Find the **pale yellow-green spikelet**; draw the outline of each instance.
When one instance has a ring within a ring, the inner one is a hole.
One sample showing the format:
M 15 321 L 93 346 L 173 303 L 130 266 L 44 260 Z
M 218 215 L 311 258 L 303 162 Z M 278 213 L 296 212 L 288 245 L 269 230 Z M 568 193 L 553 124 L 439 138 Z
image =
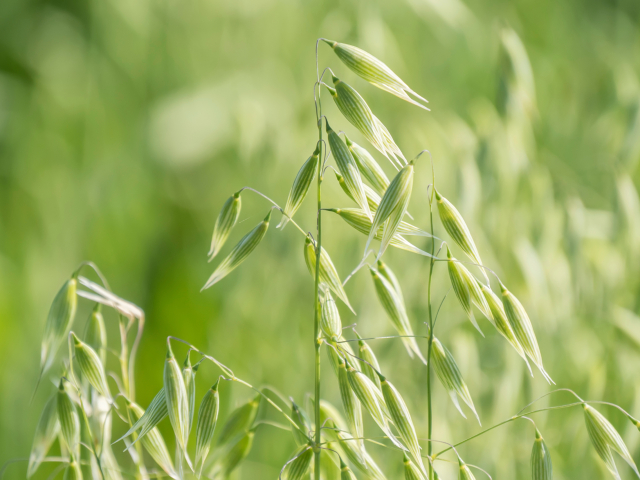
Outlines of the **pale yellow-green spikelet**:
M 541 354 L 533 327 L 526 311 L 517 298 L 500 282 L 503 304 L 505 312 L 515 335 L 524 351 L 538 368 L 549 383 L 554 383 L 551 378 L 544 369 Z
M 98 354 L 103 365 L 106 365 L 107 340 L 107 336 L 106 327 L 102 313 L 102 304 L 96 303 L 89 317 L 87 331 L 85 338 L 86 343 L 90 345 Z
M 552 480 L 552 462 L 549 450 L 548 449 L 540 432 L 536 428 L 536 436 L 531 455 L 531 464 L 532 480 Z
M 218 254 L 228 238 L 239 217 L 241 210 L 241 191 L 238 191 L 228 198 L 225 202 L 219 214 L 214 227 L 210 250 L 208 254 L 210 262 Z
M 363 184 L 364 191 L 367 203 L 372 214 L 376 211 L 382 198 L 372 188 L 365 184 Z M 345 181 L 343 176 L 336 170 L 334 170 L 334 174 L 341 188 L 345 194 L 355 202 L 355 200 L 351 192 L 348 188 Z M 370 223 L 372 221 L 372 217 L 367 216 L 367 215 L 363 210 L 359 209 L 357 210 L 361 212 L 368 218 Z
M 384 146 L 387 153 L 387 158 L 393 158 L 395 162 L 394 167 L 397 169 L 401 168 L 407 164 L 407 162 L 402 152 L 395 142 L 391 134 L 384 124 L 374 115 L 374 120 L 381 134 Z
M 62 342 L 66 340 L 68 334 L 71 328 L 77 307 L 77 279 L 75 275 L 65 283 L 54 298 L 47 317 L 41 349 L 41 371 L 43 373 L 49 369 Z
M 218 389 L 219 381 L 217 381 L 206 393 L 199 407 L 198 418 L 196 428 L 196 451 L 195 464 L 198 475 L 201 475 L 202 469 L 207 458 L 215 431 L 219 410 L 219 394 Z
M 406 403 L 394 385 L 389 382 L 384 376 L 380 376 L 382 391 L 385 403 L 387 406 L 392 420 L 402 440 L 412 456 L 415 463 L 425 476 L 427 473 L 423 464 L 421 453 L 421 449 L 415 427 Z
M 247 433 L 250 430 L 257 415 L 262 395 L 258 394 L 251 400 L 234 410 L 229 416 L 223 427 L 221 434 L 217 442 L 220 445 L 231 443 Z
M 383 234 L 378 257 L 383 254 L 392 238 L 396 233 L 403 216 L 406 212 L 412 189 L 414 168 L 412 162 L 397 173 L 385 192 L 373 219 L 371 228 L 365 248 L 365 254 L 379 227 L 383 226 Z
M 371 213 L 360 174 L 356 163 L 344 142 L 326 121 L 326 130 L 331 151 L 339 171 L 344 180 L 347 189 L 350 195 L 362 210 L 370 217 Z
M 342 334 L 342 325 L 339 312 L 335 301 L 329 292 L 327 291 L 324 296 L 324 301 L 322 302 L 321 323 L 321 328 L 325 335 L 330 339 L 339 338 Z
M 79 366 L 80 372 L 85 379 L 103 396 L 110 400 L 111 396 L 106 377 L 105 371 L 99 356 L 89 345 L 83 342 L 72 332 L 71 334 L 73 338 L 74 344 L 75 359 Z
M 64 381 L 62 378 L 59 384 L 56 403 L 57 405 L 57 413 L 60 426 L 61 436 L 68 450 L 75 455 L 79 454 L 80 430 L 80 426 L 79 417 L 75 406 L 66 391 L 64 385 Z
M 357 478 L 346 463 L 341 459 L 340 460 L 340 470 L 341 474 L 340 476 L 340 480 L 357 480 Z
M 477 323 L 472 307 L 472 302 L 476 304 L 480 304 L 480 309 L 488 318 L 492 318 L 487 302 L 478 285 L 476 280 L 466 268 L 456 259 L 452 255 L 447 246 L 448 270 L 451 283 L 456 296 L 472 324 L 479 331 L 482 336 L 485 336 Z
M 336 340 L 330 339 L 326 339 L 326 343 L 330 346 L 327 350 L 330 361 L 335 374 L 338 376 L 339 370 L 339 357 L 346 355 L 353 359 L 355 356 L 353 349 L 351 347 L 349 342 L 346 342 L 344 337 L 340 335 Z M 358 362 L 355 363 L 354 367 L 359 370 Z M 336 353 L 340 351 L 340 354 Z
M 463 218 L 453 204 L 444 197 L 436 190 L 435 191 L 440 219 L 445 229 L 455 242 L 471 260 L 477 264 L 482 265 L 482 262 L 479 253 L 468 228 Z M 489 284 L 489 280 L 483 268 L 482 273 L 485 278 L 487 284 Z
M 640 473 L 626 445 L 617 431 L 609 421 L 605 417 L 592 407 L 585 403 L 583 405 L 585 421 L 588 433 L 592 443 L 597 453 L 605 463 L 607 468 L 616 479 L 621 480 L 612 454 L 612 450 L 616 452 L 626 461 L 640 479 Z
M 473 474 L 468 466 L 460 459 L 459 460 L 459 480 L 476 480 L 475 476 Z
M 357 448 L 360 452 L 364 452 L 364 429 L 361 403 L 350 385 L 345 363 L 344 359 L 335 353 L 331 354 L 337 357 L 335 361 L 338 365 L 338 381 L 340 394 L 349 429 L 353 436 L 356 438 Z
M 139 441 L 163 419 L 168 415 L 168 411 L 164 386 L 152 400 L 147 409 L 142 413 L 136 417 L 136 420 L 130 429 L 121 437 L 115 443 L 123 439 L 138 430 L 140 430 L 135 440 L 130 444 L 129 448 Z
M 255 435 L 255 430 L 248 430 L 242 437 L 227 453 L 223 460 L 224 470 L 226 476 L 229 476 L 248 455 L 250 453 L 253 443 Z
M 507 317 L 502 303 L 496 294 L 488 287 L 480 282 L 478 283 L 484 295 L 491 312 L 494 325 L 498 331 L 513 347 L 516 351 L 524 360 L 530 372 L 532 371 L 526 355 L 515 334 Z
M 373 381 L 377 388 L 381 389 L 381 384 L 378 373 L 381 369 L 378 361 L 373 351 L 369 345 L 356 333 L 359 348 L 358 355 L 364 361 L 361 366 L 361 370 L 369 379 Z
M 163 378 L 164 382 L 165 400 L 167 405 L 168 415 L 179 445 L 185 456 L 189 462 L 186 452 L 189 433 L 189 404 L 188 396 L 182 372 L 174 356 L 170 346 L 168 346 Z
M 102 469 L 104 473 L 104 480 L 124 480 L 121 471 L 122 469 L 118 463 L 109 444 L 103 444 L 100 454 Z M 91 457 L 92 461 L 92 471 L 95 471 L 95 467 L 97 467 L 94 457 Z M 93 478 L 99 478 L 99 468 L 97 474 L 98 475 L 92 473 Z
M 319 271 L 320 282 L 325 283 L 337 297 L 343 301 L 348 306 L 351 311 L 355 313 L 349 302 L 338 273 L 326 250 L 322 247 L 320 258 L 320 273 Z M 304 255 L 306 264 L 313 278 L 315 279 L 316 269 L 316 255 L 315 242 L 307 235 L 304 248 Z
M 302 446 L 297 449 L 289 463 L 284 467 L 282 475 L 282 480 L 302 480 L 309 470 L 313 456 L 313 448 L 307 444 Z
M 362 78 L 375 86 L 401 98 L 426 110 L 430 109 L 409 96 L 410 95 L 423 102 L 429 103 L 406 85 L 386 64 L 367 52 L 357 47 L 350 45 L 326 39 L 322 40 L 331 46 L 338 57 L 353 71 Z
M 385 475 L 366 450 L 358 447 L 359 443 L 351 434 L 345 431 L 338 431 L 336 434 L 338 444 L 349 461 L 365 476 L 373 480 L 386 480 Z
M 70 454 L 70 461 L 68 465 L 65 469 L 63 477 L 63 480 L 83 480 L 83 476 L 81 468 L 78 462 L 73 454 Z
M 458 397 L 462 399 L 473 412 L 480 424 L 480 421 L 467 386 L 463 379 L 459 369 L 451 353 L 441 343 L 437 338 L 434 337 L 432 347 L 432 357 L 435 371 L 439 379 L 449 394 L 454 404 L 463 417 L 466 418 L 459 404 Z
M 336 451 L 340 448 L 336 443 L 328 442 L 325 445 L 328 453 L 321 455 L 320 462 L 320 476 L 321 480 L 340 480 L 341 471 L 335 455 L 330 451 Z M 314 470 L 314 464 L 312 461 L 310 468 L 311 479 L 313 478 Z
M 404 451 L 404 458 L 403 462 L 404 466 L 404 480 L 426 480 L 426 478 L 421 471 L 411 460 L 407 455 Z
M 196 389 L 195 380 L 197 371 L 199 367 L 199 364 L 192 366 L 190 362 L 190 356 L 189 353 L 183 365 L 182 374 L 184 380 L 188 403 L 189 412 L 188 421 L 188 432 L 191 432 L 195 410 L 195 399 Z
M 291 399 L 292 405 L 291 416 L 298 428 L 291 426 L 292 432 L 295 440 L 299 447 L 300 446 L 306 445 L 310 442 L 311 423 L 309 418 L 304 410 L 302 409 Z
M 345 135 L 346 144 L 354 159 L 362 175 L 369 183 L 376 193 L 383 195 L 390 183 L 389 179 L 378 163 L 366 149 L 354 142 L 353 142 Z
M 377 260 L 377 269 L 380 275 L 382 275 L 393 287 L 400 300 L 404 303 L 404 298 L 402 292 L 401 286 L 397 277 L 387 264 L 381 260 Z
M 295 214 L 303 202 L 307 194 L 316 172 L 318 163 L 319 154 L 319 150 L 316 148 L 312 155 L 307 159 L 298 172 L 290 191 L 285 206 L 282 219 L 276 228 L 284 228 L 288 222 Z
M 201 290 L 205 290 L 221 280 L 241 264 L 253 251 L 260 243 L 266 234 L 268 229 L 272 210 L 269 210 L 269 212 L 261 223 L 243 237 L 224 260 L 220 263 Z
M 397 293 L 393 285 L 373 268 L 370 268 L 376 291 L 378 297 L 399 335 L 403 336 L 402 340 L 410 356 L 417 355 L 426 365 L 426 361 L 423 356 L 413 335 L 413 331 L 409 321 L 404 303 L 401 298 Z
M 154 427 L 147 431 L 145 435 L 140 440 L 142 445 L 149 454 L 160 467 L 172 478 L 177 478 L 172 459 L 169 453 L 165 442 L 158 428 Z M 133 402 L 129 402 L 127 406 L 132 423 L 139 421 L 146 412 L 140 406 Z
M 41 415 L 37 426 L 29 459 L 27 477 L 28 479 L 35 473 L 45 457 L 52 444 L 55 440 L 60 429 L 60 425 L 58 420 L 57 405 L 57 394 L 51 397 L 46 403 Z

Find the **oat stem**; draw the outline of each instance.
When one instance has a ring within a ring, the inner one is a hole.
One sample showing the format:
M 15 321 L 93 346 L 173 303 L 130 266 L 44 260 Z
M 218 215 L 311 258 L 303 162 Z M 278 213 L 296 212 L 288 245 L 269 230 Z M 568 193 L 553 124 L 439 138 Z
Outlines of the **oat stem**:
M 433 272 L 435 261 L 434 255 L 435 243 L 432 238 L 431 245 L 431 253 L 429 274 L 428 281 L 428 305 L 429 327 L 429 333 L 427 357 L 427 397 L 428 419 L 428 430 L 427 434 L 428 438 L 432 437 L 433 424 L 432 407 L 431 376 L 431 357 L 434 334 L 434 329 L 435 325 L 433 320 L 431 298 L 431 288 Z M 433 211 L 432 207 L 433 199 L 433 193 L 435 189 L 431 189 L 429 200 L 430 228 L 430 232 L 433 238 L 434 231 L 433 224 Z M 428 442 L 427 448 L 429 457 L 432 453 L 432 442 Z M 433 480 L 433 469 L 430 465 L 429 472 L 429 480 Z M 434 175 L 433 170 L 433 162 L 432 165 L 432 175 Z M 432 181 L 435 182 L 435 177 Z

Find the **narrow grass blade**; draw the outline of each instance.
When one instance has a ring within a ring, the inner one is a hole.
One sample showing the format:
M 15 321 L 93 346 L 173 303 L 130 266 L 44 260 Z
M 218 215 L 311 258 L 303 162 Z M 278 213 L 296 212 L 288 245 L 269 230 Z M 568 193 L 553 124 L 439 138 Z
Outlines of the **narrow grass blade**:
M 283 214 L 283 218 L 276 228 L 284 228 L 288 222 L 295 214 L 303 202 L 307 194 L 316 172 L 320 152 L 317 148 L 310 157 L 305 162 L 300 169 L 295 178 L 287 199 Z
M 241 191 L 238 191 L 228 198 L 225 202 L 221 210 L 214 226 L 210 250 L 208 254 L 210 262 L 217 255 L 225 243 L 233 228 L 237 224 L 241 209 Z

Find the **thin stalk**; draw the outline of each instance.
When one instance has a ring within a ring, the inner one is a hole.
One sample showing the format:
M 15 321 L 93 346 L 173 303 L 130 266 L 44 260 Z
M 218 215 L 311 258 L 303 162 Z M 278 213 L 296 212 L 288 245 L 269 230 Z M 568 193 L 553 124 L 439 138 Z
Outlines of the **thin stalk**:
M 434 257 L 435 242 L 432 239 L 431 246 L 431 255 L 428 282 L 428 306 L 429 334 L 427 358 L 427 395 L 428 417 L 428 430 L 427 435 L 429 439 L 432 438 L 433 422 L 432 410 L 431 371 L 431 361 L 432 347 L 434 336 L 434 323 L 432 313 L 431 288 L 434 264 L 435 264 Z M 430 211 L 430 232 L 433 238 L 434 233 L 432 204 L 433 198 L 433 188 L 431 192 L 431 197 L 429 201 Z M 429 457 L 432 453 L 432 442 L 428 442 L 427 448 Z M 429 480 L 433 480 L 433 474 L 434 470 L 430 466 L 429 471 Z

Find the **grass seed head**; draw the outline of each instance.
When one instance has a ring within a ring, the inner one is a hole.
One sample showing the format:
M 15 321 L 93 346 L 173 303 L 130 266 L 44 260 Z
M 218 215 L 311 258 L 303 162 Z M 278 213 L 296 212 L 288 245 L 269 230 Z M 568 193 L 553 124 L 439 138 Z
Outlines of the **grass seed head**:
M 139 437 L 142 445 L 149 454 L 160 467 L 172 478 L 177 478 L 172 459 L 168 451 L 166 444 L 162 435 L 157 427 L 153 427 L 148 430 L 144 436 Z M 137 423 L 146 413 L 140 406 L 133 402 L 129 402 L 127 406 L 132 422 Z
M 459 480 L 476 480 L 475 477 L 469 467 L 460 459 L 459 460 Z
M 242 437 L 227 453 L 223 460 L 225 475 L 229 476 L 242 461 L 247 457 L 251 450 L 255 435 L 255 430 L 248 430 Z
M 220 436 L 218 440 L 218 445 L 223 445 L 231 442 L 246 434 L 252 426 L 257 416 L 262 395 L 258 395 L 246 403 L 234 410 L 229 416 L 223 428 Z
M 189 433 L 189 403 L 187 391 L 182 372 L 169 345 L 165 362 L 164 373 L 164 383 L 165 399 L 168 411 L 168 415 L 179 445 L 183 452 L 186 452 Z
M 321 326 L 322 330 L 327 337 L 331 339 L 338 339 L 342 334 L 342 325 L 339 312 L 335 301 L 329 292 L 326 292 L 324 300 L 322 303 Z
M 367 180 L 376 193 L 383 195 L 390 183 L 388 178 L 380 166 L 373 157 L 366 149 L 352 141 L 345 135 L 346 144 L 354 159 L 362 176 Z
M 85 338 L 86 343 L 90 345 L 98 354 L 103 365 L 106 365 L 107 337 L 106 327 L 101 309 L 101 304 L 96 303 L 89 318 L 87 330 Z
M 291 417 L 299 428 L 292 427 L 292 432 L 295 440 L 299 447 L 309 443 L 309 438 L 311 430 L 311 422 L 306 412 L 302 409 L 292 400 Z
M 137 437 L 131 445 L 132 446 L 138 441 L 144 438 L 144 436 L 148 433 L 162 420 L 168 415 L 168 411 L 164 386 L 152 400 L 148 408 L 140 413 L 135 415 L 136 419 L 135 423 L 132 426 L 118 441 L 119 441 L 139 430 Z
M 241 210 L 241 191 L 238 191 L 228 198 L 225 202 L 219 214 L 214 227 L 209 255 L 210 262 L 219 252 L 225 243 L 238 220 Z
M 349 379 L 349 374 L 346 368 L 346 364 L 343 358 L 338 356 L 338 381 L 340 394 L 350 432 L 356 439 L 357 447 L 360 451 L 364 451 L 364 427 L 361 402 L 356 394 L 351 387 Z
M 337 271 L 326 250 L 322 247 L 320 258 L 320 282 L 325 283 L 335 295 L 345 303 L 353 313 L 353 309 L 349 303 L 347 296 Z M 308 269 L 314 279 L 316 272 L 316 252 L 315 243 L 308 234 L 305 241 L 304 252 L 305 261 Z
M 316 172 L 320 152 L 317 148 L 311 156 L 307 159 L 298 172 L 289 193 L 284 210 L 282 219 L 277 228 L 283 228 L 294 215 L 302 204 L 307 194 Z
M 381 371 L 378 360 L 370 346 L 358 336 L 358 343 L 359 347 L 358 356 L 365 361 L 361 366 L 362 372 L 375 384 L 378 389 L 380 389 L 381 385 L 378 373 Z
M 283 478 L 287 480 L 302 480 L 309 470 L 313 456 L 313 448 L 307 444 L 298 448 L 294 454 L 293 458 L 284 470 Z
M 51 397 L 46 403 L 39 420 L 34 437 L 28 465 L 27 478 L 29 478 L 35 473 L 45 457 L 52 444 L 55 440 L 60 429 L 60 425 L 58 420 L 57 405 L 57 394 Z
M 549 450 L 548 449 L 540 432 L 536 428 L 536 436 L 532 450 L 531 457 L 531 462 L 532 480 L 552 480 L 552 462 Z
M 79 365 L 82 376 L 87 379 L 91 386 L 97 390 L 102 395 L 108 399 L 111 399 L 111 396 L 106 377 L 104 367 L 97 353 L 87 344 L 83 342 L 72 332 L 71 334 L 73 338 L 74 344 L 75 359 Z
M 196 451 L 195 464 L 198 472 L 201 472 L 209 452 L 211 444 L 215 431 L 219 409 L 219 394 L 218 390 L 219 380 L 206 393 L 200 405 L 198 415 L 198 419 L 196 427 Z
M 404 466 L 404 476 L 405 480 L 425 480 L 425 477 L 422 472 L 411 460 L 404 452 L 404 458 L 403 462 Z
M 63 480 L 83 480 L 82 470 L 78 462 L 75 458 L 73 454 L 70 454 L 70 461 L 68 465 L 65 469 L 63 477 Z
M 187 393 L 187 397 L 189 410 L 188 427 L 189 433 L 191 431 L 195 409 L 195 402 L 196 386 L 195 379 L 199 364 L 192 366 L 190 360 L 190 355 L 188 354 L 183 366 L 182 373 Z
M 57 413 L 63 441 L 70 452 L 75 455 L 79 454 L 80 431 L 80 426 L 79 417 L 75 406 L 65 389 L 63 378 L 59 384 L 56 403 L 57 405 Z
M 49 369 L 61 344 L 65 341 L 70 330 L 74 319 L 77 307 L 77 279 L 75 276 L 65 282 L 65 283 L 55 296 L 49 311 L 45 326 L 44 336 L 41 347 L 41 370 L 44 372 Z
M 340 480 L 357 480 L 357 478 L 346 463 L 341 459 L 340 460 Z
M 253 251 L 260 243 L 266 234 L 268 229 L 272 210 L 269 210 L 269 212 L 261 223 L 243 237 L 224 260 L 219 264 L 202 289 L 205 290 L 221 280 L 241 264 Z
M 479 286 L 475 278 L 459 261 L 452 256 L 447 246 L 448 269 L 450 280 L 454 291 L 458 299 L 469 319 L 476 329 L 484 336 L 482 331 L 477 323 L 471 304 L 475 304 L 487 318 L 492 319 L 492 315 L 486 299 Z

